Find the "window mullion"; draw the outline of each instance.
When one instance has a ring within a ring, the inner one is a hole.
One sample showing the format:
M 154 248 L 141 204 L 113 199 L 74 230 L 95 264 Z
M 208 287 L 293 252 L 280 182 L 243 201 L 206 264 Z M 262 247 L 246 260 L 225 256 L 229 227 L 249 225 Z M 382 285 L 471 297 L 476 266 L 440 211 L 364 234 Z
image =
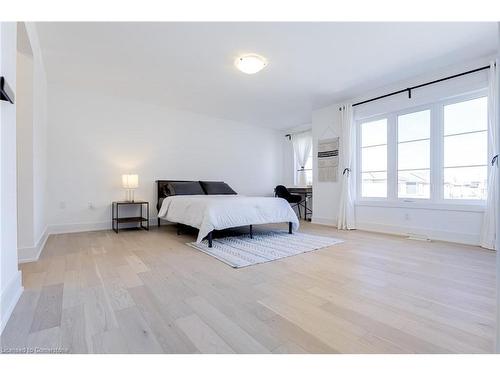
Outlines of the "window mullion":
M 362 167 L 361 162 L 361 151 L 362 147 L 361 138 L 361 128 L 362 122 L 356 122 L 356 135 L 355 133 L 356 141 L 356 156 L 355 161 L 356 169 L 355 167 L 356 179 L 356 194 L 358 200 L 362 198 L 362 188 L 361 184 L 362 178 L 361 171 Z
M 444 151 L 444 121 L 443 106 L 441 103 L 433 104 L 431 119 L 431 201 L 440 202 L 443 200 L 444 188 Z
M 387 176 L 388 180 L 387 187 L 387 196 L 389 200 L 397 200 L 397 170 L 398 166 L 397 157 L 397 117 L 394 113 L 388 116 L 387 139 L 387 160 L 388 164 L 387 169 Z

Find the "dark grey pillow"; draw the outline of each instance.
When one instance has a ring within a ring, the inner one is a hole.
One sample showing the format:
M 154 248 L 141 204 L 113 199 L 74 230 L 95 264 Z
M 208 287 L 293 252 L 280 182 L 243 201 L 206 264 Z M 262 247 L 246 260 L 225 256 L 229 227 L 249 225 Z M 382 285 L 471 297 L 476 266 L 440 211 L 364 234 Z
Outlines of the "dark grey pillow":
M 229 185 L 224 182 L 216 182 L 204 181 L 200 181 L 200 183 L 203 188 L 203 189 L 207 195 L 235 195 L 237 194 Z
M 170 195 L 205 195 L 205 193 L 201 186 L 199 182 L 195 181 L 191 182 L 170 182 L 168 185 Z

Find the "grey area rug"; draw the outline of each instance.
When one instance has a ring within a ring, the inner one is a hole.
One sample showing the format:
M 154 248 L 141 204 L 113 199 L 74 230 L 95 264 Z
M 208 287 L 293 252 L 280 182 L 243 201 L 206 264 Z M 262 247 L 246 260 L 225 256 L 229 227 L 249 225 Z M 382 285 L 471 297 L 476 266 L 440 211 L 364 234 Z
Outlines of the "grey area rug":
M 212 248 L 208 248 L 208 241 L 205 240 L 200 243 L 186 243 L 190 246 L 216 258 L 221 261 L 235 268 L 239 268 L 275 260 L 316 250 L 343 242 L 339 239 L 300 233 L 289 234 L 286 232 L 270 232 L 268 233 L 254 234 L 253 239 L 246 235 L 214 239 Z

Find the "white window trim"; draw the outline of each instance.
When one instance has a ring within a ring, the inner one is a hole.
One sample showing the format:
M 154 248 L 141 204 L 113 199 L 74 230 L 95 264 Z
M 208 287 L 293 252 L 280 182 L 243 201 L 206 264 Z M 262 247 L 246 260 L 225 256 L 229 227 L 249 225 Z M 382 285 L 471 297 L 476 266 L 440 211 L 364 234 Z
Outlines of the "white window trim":
M 481 212 L 485 210 L 486 200 L 444 199 L 444 106 L 487 96 L 487 87 L 470 92 L 461 94 L 424 104 L 378 115 L 361 117 L 355 120 L 356 130 L 356 185 L 357 193 L 355 204 L 359 206 L 388 207 L 423 209 Z M 422 111 L 427 109 L 431 111 L 430 128 L 430 198 L 398 198 L 397 193 L 397 146 L 398 142 L 397 133 L 397 117 L 409 113 Z M 387 119 L 387 198 L 362 196 L 361 159 L 361 124 L 368 122 Z

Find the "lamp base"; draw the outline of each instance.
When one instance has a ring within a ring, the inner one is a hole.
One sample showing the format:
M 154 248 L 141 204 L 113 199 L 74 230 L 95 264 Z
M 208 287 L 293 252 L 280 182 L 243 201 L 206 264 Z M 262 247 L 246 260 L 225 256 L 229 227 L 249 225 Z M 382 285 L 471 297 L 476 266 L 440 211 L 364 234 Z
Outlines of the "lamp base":
M 126 202 L 130 202 L 133 203 L 134 201 L 134 189 L 126 189 L 126 193 L 125 200 Z
M 125 192 L 125 202 L 134 202 L 134 189 L 126 189 Z

